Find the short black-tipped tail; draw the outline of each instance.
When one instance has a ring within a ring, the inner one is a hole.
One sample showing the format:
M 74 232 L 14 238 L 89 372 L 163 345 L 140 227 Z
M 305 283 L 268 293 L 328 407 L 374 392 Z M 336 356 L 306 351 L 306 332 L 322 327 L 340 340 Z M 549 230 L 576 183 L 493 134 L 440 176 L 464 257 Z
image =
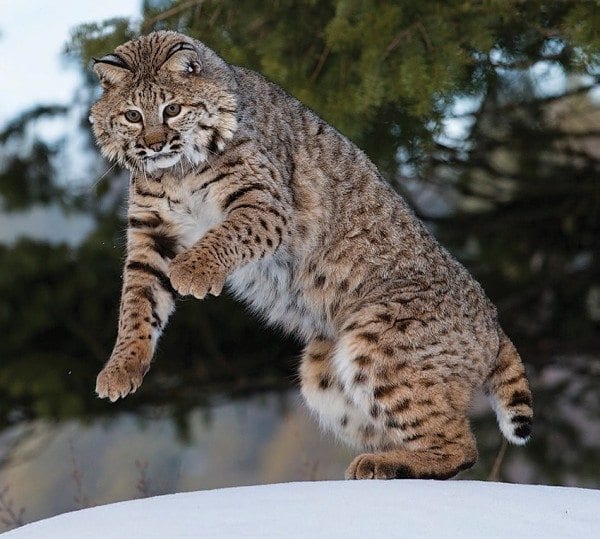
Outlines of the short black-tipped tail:
M 486 381 L 486 389 L 490 397 L 491 402 L 497 416 L 499 427 L 504 436 L 513 444 L 523 445 L 530 439 L 533 415 L 532 402 L 532 396 L 521 359 L 515 347 L 503 331 L 499 329 L 500 341 L 499 350 L 496 361 Z

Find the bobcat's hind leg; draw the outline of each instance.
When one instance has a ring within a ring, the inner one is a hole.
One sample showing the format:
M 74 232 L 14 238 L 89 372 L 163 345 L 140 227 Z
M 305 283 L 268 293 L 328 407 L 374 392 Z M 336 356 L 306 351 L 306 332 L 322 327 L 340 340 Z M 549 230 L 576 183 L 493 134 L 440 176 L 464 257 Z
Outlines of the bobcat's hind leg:
M 316 415 L 322 428 L 331 431 L 344 442 L 360 450 L 373 449 L 380 446 L 382 442 L 381 438 L 382 432 L 376 428 L 372 418 L 367 411 L 362 410 L 354 404 L 345 391 L 333 368 L 332 360 L 336 343 L 330 340 L 315 337 L 307 346 L 304 352 L 300 369 L 302 395 L 311 411 Z
M 417 438 L 416 434 L 412 435 L 413 440 L 394 449 L 377 453 L 367 453 L 357 456 L 346 470 L 346 479 L 395 479 L 408 478 L 431 479 L 447 479 L 466 469 L 470 468 L 477 460 L 477 452 L 474 438 L 466 420 L 449 425 L 452 434 L 448 435 L 439 433 L 427 435 Z
M 397 328 L 393 315 L 373 309 L 359 311 L 360 323 L 350 322 L 339 340 L 332 361 L 332 368 L 345 392 L 359 410 L 363 410 L 370 414 L 376 432 L 381 432 L 380 443 L 354 459 L 347 470 L 346 477 L 353 479 L 434 478 L 448 478 L 473 465 L 477 458 L 476 444 L 468 423 L 467 412 L 473 390 L 482 375 L 470 365 L 470 358 L 463 356 L 452 340 L 448 340 L 444 334 L 435 334 L 435 326 L 428 326 L 430 333 L 423 338 L 420 332 L 422 324 L 415 323 L 419 332 L 404 324 Z

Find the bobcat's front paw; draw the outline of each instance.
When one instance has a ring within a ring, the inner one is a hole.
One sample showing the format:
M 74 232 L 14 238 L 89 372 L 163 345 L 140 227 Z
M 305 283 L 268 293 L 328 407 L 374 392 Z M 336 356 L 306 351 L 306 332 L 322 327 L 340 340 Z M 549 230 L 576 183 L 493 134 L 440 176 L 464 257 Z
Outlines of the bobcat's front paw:
M 227 275 L 221 264 L 213 257 L 202 251 L 190 250 L 182 253 L 178 255 L 171 261 L 168 273 L 173 288 L 181 295 L 192 295 L 198 299 L 202 299 L 209 293 L 218 296 L 221 292 L 225 282 Z
M 109 398 L 112 403 L 116 400 L 136 391 L 141 384 L 144 376 L 149 368 L 150 364 L 131 359 L 127 360 L 112 358 L 105 366 L 97 376 L 96 387 L 96 393 L 101 398 Z

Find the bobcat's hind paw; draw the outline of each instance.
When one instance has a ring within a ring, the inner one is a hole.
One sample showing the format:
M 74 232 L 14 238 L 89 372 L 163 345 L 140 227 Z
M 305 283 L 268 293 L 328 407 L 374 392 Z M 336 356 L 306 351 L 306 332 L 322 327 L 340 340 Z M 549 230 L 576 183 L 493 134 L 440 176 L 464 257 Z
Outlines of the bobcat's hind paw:
M 345 479 L 396 479 L 411 478 L 415 476 L 407 465 L 399 462 L 396 462 L 384 454 L 372 454 L 366 453 L 356 457 L 346 470 L 345 475 Z

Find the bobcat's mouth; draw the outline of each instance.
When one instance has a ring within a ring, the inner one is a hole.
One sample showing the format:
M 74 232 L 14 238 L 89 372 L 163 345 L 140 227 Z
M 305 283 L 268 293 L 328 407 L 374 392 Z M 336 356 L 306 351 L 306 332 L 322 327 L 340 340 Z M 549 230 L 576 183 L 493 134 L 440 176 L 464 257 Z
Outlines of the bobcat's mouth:
M 181 158 L 181 153 L 172 151 L 150 156 L 144 157 L 144 161 L 147 171 L 152 172 L 157 169 L 161 169 L 168 168 L 178 163 Z

